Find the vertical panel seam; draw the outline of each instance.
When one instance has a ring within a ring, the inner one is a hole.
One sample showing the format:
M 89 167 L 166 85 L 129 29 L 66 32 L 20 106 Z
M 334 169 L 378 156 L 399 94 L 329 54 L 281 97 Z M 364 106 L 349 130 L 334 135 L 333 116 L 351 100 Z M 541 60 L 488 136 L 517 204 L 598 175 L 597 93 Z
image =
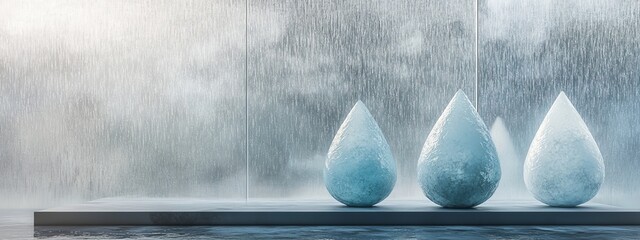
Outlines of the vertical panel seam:
M 245 203 L 247 203 L 249 196 L 249 133 L 248 98 L 248 4 L 249 0 L 245 0 L 245 158 L 246 164 L 245 187 Z
M 479 53 L 478 44 L 479 32 L 478 34 L 479 29 L 478 25 L 479 21 L 479 5 L 478 1 L 480 0 L 474 0 L 475 4 L 474 8 L 475 16 L 474 23 L 475 21 L 475 36 L 474 49 L 475 77 L 475 103 L 476 111 L 480 112 L 479 111 L 479 72 L 478 70 L 479 66 L 478 59 Z

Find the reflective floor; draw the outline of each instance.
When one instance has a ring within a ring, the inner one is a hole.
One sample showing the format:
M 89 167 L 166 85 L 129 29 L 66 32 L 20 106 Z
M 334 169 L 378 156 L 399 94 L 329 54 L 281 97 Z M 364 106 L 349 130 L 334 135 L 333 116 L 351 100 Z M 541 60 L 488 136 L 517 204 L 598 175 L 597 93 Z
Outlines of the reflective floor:
M 303 227 L 215 227 L 204 226 L 184 227 L 39 227 L 34 230 L 32 210 L 0 210 L 0 239 L 124 239 L 128 238 L 133 239 L 640 239 L 640 226 L 495 226 L 481 227 L 459 226 L 403 226 L 393 227 L 365 226 L 347 227 L 337 226 Z

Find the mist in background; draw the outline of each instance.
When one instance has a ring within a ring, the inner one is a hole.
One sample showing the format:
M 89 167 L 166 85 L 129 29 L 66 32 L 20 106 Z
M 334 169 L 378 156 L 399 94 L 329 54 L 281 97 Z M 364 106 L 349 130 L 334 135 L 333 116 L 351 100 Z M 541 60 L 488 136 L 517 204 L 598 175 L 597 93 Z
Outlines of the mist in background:
M 237 1 L 4 1 L 0 2 L 0 177 L 0 206 L 34 206 L 114 196 L 209 196 L 244 199 L 245 179 L 245 43 L 245 4 Z
M 0 204 L 4 206 L 41 206 L 113 196 L 170 197 L 202 197 L 239 199 L 284 198 L 330 198 L 322 182 L 322 168 L 331 140 L 351 107 L 360 99 L 367 105 L 388 140 L 398 165 L 398 182 L 390 198 L 423 198 L 417 184 L 415 166 L 429 131 L 456 90 L 463 89 L 472 100 L 475 96 L 475 1 L 396 0 L 306 1 L 285 0 L 225 1 L 22 1 L 0 0 Z M 584 118 L 604 155 L 607 176 L 598 200 L 627 206 L 640 198 L 639 153 L 640 93 L 640 6 L 637 1 L 480 1 L 478 14 L 479 112 L 488 125 L 501 116 L 516 151 L 523 159 L 533 135 L 557 94 L 563 89 Z

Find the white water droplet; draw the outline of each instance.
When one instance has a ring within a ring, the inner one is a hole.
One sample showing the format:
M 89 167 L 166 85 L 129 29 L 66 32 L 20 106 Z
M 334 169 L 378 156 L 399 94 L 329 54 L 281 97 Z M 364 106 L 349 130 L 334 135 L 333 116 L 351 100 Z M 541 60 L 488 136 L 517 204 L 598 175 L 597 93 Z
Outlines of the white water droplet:
M 571 207 L 579 205 L 588 201 L 596 195 L 604 179 L 604 163 L 598 147 L 586 124 L 565 94 L 561 92 L 546 115 L 531 144 L 525 161 L 524 172 L 524 177 L 527 188 L 538 200 L 550 206 Z
M 348 206 L 361 207 L 367 207 L 375 205 L 384 199 L 391 193 L 396 181 L 396 164 L 388 144 L 380 128 L 364 104 L 359 100 L 351 110 L 342 124 L 333 140 L 329 150 L 324 170 L 324 179 L 327 190 L 338 201 Z

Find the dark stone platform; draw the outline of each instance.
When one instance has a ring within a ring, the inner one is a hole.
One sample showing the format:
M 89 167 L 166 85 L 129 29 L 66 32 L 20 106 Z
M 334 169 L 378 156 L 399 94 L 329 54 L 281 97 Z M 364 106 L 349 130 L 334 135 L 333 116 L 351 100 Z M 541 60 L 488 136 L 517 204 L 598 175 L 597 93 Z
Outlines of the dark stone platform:
M 35 226 L 140 225 L 640 225 L 640 210 L 626 209 L 603 204 L 589 203 L 576 208 L 553 208 L 534 201 L 489 201 L 473 209 L 447 209 L 436 206 L 427 200 L 387 200 L 372 208 L 350 208 L 333 201 L 252 201 L 247 202 L 241 201 L 234 202 L 202 199 L 138 199 L 108 198 L 85 203 L 54 208 L 34 212 L 34 222 Z

